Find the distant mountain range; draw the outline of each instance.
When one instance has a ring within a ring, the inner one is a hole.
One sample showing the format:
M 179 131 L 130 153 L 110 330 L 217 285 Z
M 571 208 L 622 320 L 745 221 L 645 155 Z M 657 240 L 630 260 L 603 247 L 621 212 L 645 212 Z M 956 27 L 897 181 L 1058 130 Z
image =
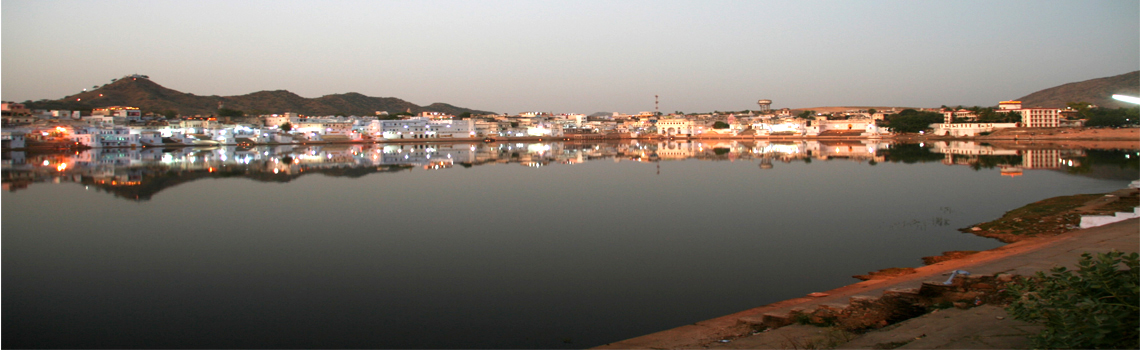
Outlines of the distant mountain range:
M 305 98 L 285 90 L 261 91 L 239 96 L 199 96 L 166 88 L 144 77 L 124 77 L 104 86 L 57 100 L 26 101 L 29 109 L 45 109 L 85 110 L 109 106 L 127 106 L 138 107 L 147 112 L 174 111 L 182 115 L 205 115 L 216 114 L 220 104 L 228 109 L 241 110 L 251 115 L 294 112 L 306 115 L 374 115 L 377 111 L 418 113 L 424 111 L 440 112 L 455 115 L 466 112 L 474 114 L 495 114 L 494 112 L 475 110 L 438 102 L 422 107 L 395 97 L 372 97 L 354 92 L 328 95 L 317 98 Z M 1128 107 L 1132 105 L 1111 99 L 1112 94 L 1140 95 L 1140 70 L 1115 76 L 1070 83 L 1038 91 L 1018 99 L 1026 107 L 1064 108 L 1068 102 L 1086 102 L 1109 108 Z M 820 112 L 828 108 L 853 108 L 849 107 L 816 107 L 811 109 Z M 589 116 L 608 116 L 610 112 L 598 112 Z M 891 107 L 875 107 L 882 110 Z
M 104 86 L 57 100 L 43 100 L 25 103 L 32 109 L 56 109 L 81 110 L 111 106 L 127 106 L 138 107 L 145 112 L 155 112 L 174 111 L 182 115 L 208 115 L 217 113 L 220 103 L 224 108 L 244 111 L 250 115 L 294 112 L 305 115 L 373 115 L 378 111 L 386 111 L 390 113 L 407 112 L 416 113 L 428 111 L 457 115 L 467 112 L 474 114 L 496 114 L 492 112 L 463 108 L 444 103 L 434 103 L 423 107 L 394 97 L 372 97 L 354 92 L 328 95 L 317 98 L 306 98 L 285 90 L 261 91 L 239 96 L 200 96 L 168 89 L 144 77 L 124 77 Z
M 1110 108 L 1129 107 L 1133 105 L 1111 99 L 1112 94 L 1120 94 L 1136 96 L 1140 93 L 1140 70 L 1120 75 L 1070 83 L 1034 92 L 1019 99 L 1024 107 L 1065 108 L 1069 102 L 1086 102 L 1102 107 Z

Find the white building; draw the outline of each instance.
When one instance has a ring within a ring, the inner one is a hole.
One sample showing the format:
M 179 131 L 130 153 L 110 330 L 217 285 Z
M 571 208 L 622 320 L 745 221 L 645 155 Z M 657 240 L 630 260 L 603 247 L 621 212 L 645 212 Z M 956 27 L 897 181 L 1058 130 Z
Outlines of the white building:
M 934 135 L 943 136 L 968 137 L 977 136 L 982 133 L 988 133 L 1001 128 L 1013 128 L 1018 125 L 1015 123 L 944 123 L 942 124 L 931 124 L 932 132 Z
M 688 119 L 659 119 L 656 124 L 658 134 L 669 136 L 678 135 L 683 135 L 690 136 L 696 133 L 696 129 L 693 121 Z
M 426 139 L 449 138 L 476 138 L 479 134 L 474 120 L 469 118 L 460 120 L 447 119 L 433 120 L 420 117 L 400 120 L 391 120 L 375 121 L 379 126 L 379 130 L 383 138 L 395 140 L 400 139 Z M 375 131 L 376 127 L 370 129 Z
M 1021 123 L 1023 127 L 1058 127 L 1060 124 L 1060 109 L 1042 108 L 1022 108 L 1015 111 L 1021 114 Z
M 26 143 L 24 134 L 20 132 L 3 131 L 0 135 L 0 140 L 3 144 L 3 148 L 7 148 L 11 149 L 16 148 L 22 148 L 26 147 Z

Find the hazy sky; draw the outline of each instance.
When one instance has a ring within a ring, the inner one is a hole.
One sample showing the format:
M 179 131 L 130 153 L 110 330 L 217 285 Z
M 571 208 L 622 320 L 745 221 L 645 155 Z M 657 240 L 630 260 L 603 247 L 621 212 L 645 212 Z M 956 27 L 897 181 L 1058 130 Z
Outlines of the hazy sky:
M 2 100 L 57 99 L 132 73 L 145 74 L 168 88 L 200 95 L 238 95 L 282 88 L 306 97 L 349 92 L 402 99 L 421 105 L 439 102 L 502 113 L 537 111 L 593 113 L 599 111 L 652 111 L 654 95 L 660 95 L 662 112 L 752 109 L 759 98 L 773 99 L 775 108 L 847 105 L 878 106 L 988 105 L 1065 83 L 1116 75 L 1140 69 L 1140 1 L 536 1 L 45 1 L 3 0 L 2 5 Z

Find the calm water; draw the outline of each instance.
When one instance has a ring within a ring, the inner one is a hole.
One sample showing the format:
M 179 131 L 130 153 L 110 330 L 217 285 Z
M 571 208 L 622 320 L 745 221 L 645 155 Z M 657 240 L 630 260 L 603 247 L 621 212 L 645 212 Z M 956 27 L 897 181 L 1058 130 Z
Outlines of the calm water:
M 951 250 L 985 250 L 1001 243 L 955 231 L 1031 202 L 1053 196 L 1117 190 L 1136 177 L 1136 151 L 1002 150 L 971 144 L 802 143 L 739 143 L 459 144 L 91 151 L 65 155 L 5 154 L 3 206 L 3 334 L 6 347 L 285 348 L 582 348 L 622 340 L 856 282 L 851 276 L 883 268 L 921 266 L 920 258 Z

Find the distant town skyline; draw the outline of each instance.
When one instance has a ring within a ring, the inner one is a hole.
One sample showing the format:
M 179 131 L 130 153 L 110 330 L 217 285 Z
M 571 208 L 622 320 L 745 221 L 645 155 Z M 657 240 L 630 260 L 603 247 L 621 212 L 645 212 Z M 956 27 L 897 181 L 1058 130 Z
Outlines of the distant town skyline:
M 758 109 L 757 99 L 772 99 L 772 107 L 989 105 L 1062 84 L 1116 75 L 1140 69 L 1140 1 L 1004 1 L 1000 2 L 810 1 L 792 3 L 757 1 L 620 1 L 552 2 L 508 1 L 330 1 L 39 1 L 7 0 L 0 15 L 3 101 L 57 99 L 132 73 L 145 74 L 168 88 L 198 95 L 241 95 L 264 90 L 288 90 L 305 97 L 351 92 L 380 97 L 395 97 L 420 105 L 442 102 L 462 107 L 506 113 L 529 111 L 575 113 L 652 111 L 657 94 L 662 112 Z

